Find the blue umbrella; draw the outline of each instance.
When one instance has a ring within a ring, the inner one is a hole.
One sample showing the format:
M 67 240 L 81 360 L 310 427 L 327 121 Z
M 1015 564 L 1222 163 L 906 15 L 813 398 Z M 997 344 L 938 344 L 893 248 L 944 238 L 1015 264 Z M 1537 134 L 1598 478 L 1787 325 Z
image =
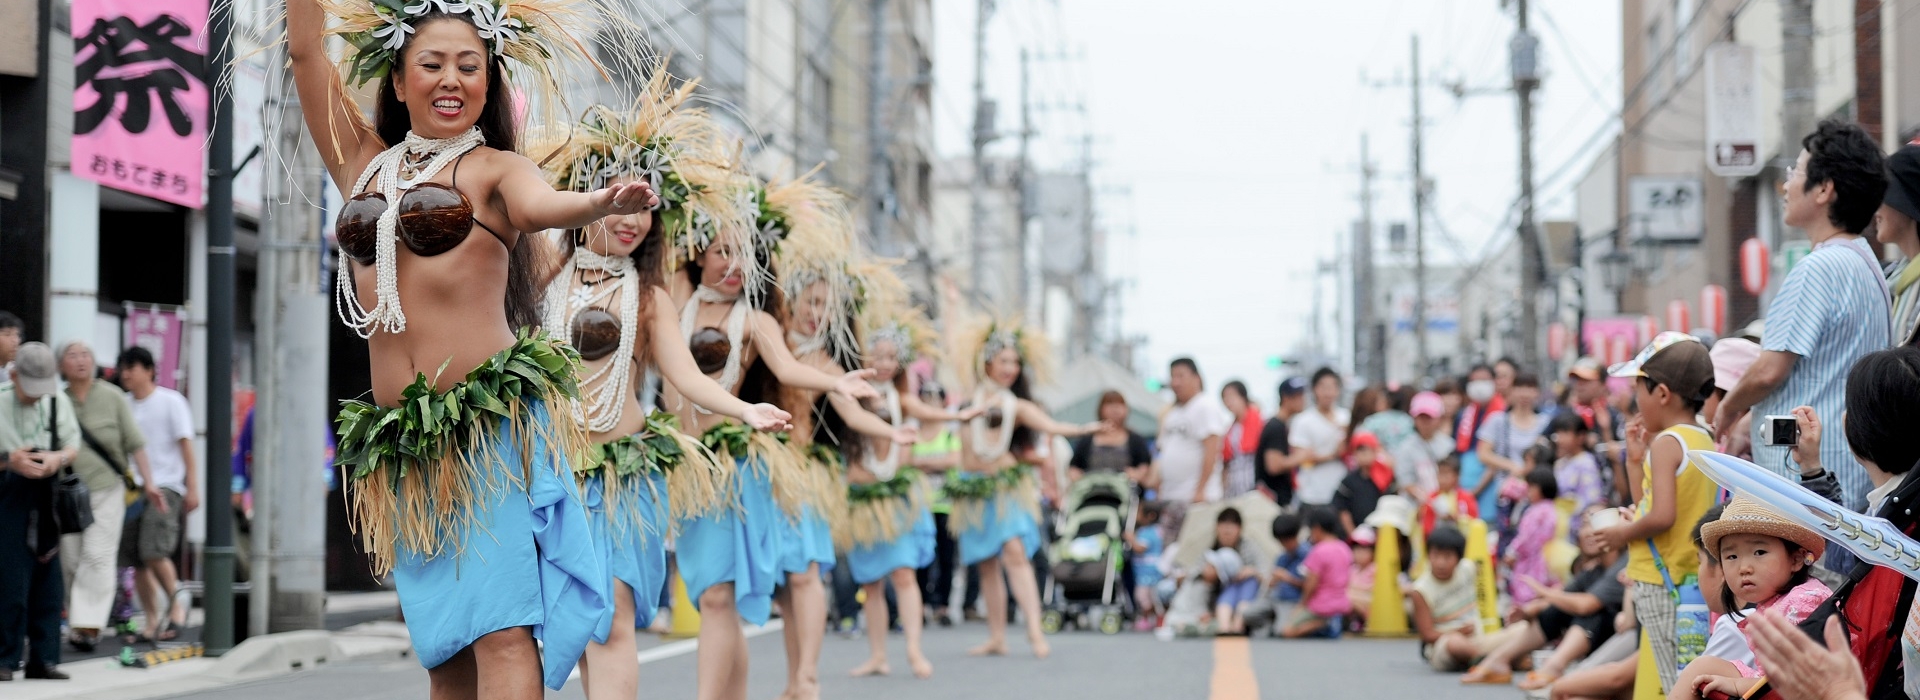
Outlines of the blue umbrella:
M 1688 453 L 1689 462 L 1721 486 L 1761 502 L 1782 516 L 1815 532 L 1835 544 L 1842 546 L 1861 560 L 1893 569 L 1920 582 L 1920 544 L 1885 519 L 1855 513 L 1810 491 L 1799 484 L 1746 460 L 1716 452 L 1695 450 Z

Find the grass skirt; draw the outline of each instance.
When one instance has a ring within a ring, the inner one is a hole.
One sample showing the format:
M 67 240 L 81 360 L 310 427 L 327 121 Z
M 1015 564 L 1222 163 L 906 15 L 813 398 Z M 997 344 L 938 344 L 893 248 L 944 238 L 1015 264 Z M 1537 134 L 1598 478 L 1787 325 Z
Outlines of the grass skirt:
M 919 569 L 930 564 L 935 552 L 935 525 L 927 505 L 928 495 L 922 479 L 914 472 L 905 472 L 888 481 L 852 487 L 849 491 L 851 507 L 847 540 L 852 543 L 846 554 L 854 582 L 862 585 L 886 578 L 891 572 L 902 568 Z
M 751 624 L 765 624 L 769 617 L 773 592 L 781 577 L 779 565 L 780 524 L 787 521 L 774 499 L 765 446 L 780 444 L 769 437 L 763 441 L 740 425 L 726 424 L 712 428 L 702 436 L 702 442 L 735 466 L 721 488 L 727 499 L 720 507 L 680 520 L 675 552 L 678 569 L 697 610 L 701 595 L 713 585 L 732 583 L 735 603 L 742 619 Z
M 541 335 L 524 334 L 443 393 L 422 374 L 403 391 L 400 405 L 384 408 L 360 401 L 342 402 L 336 463 L 345 471 L 350 521 L 379 574 L 392 573 L 415 651 L 423 666 L 433 669 L 490 632 L 528 625 L 542 644 L 543 679 L 550 688 L 560 688 L 593 635 L 610 624 L 613 608 L 605 559 L 596 549 L 580 491 L 570 478 L 569 456 L 583 454 L 587 437 L 571 420 L 558 419 L 546 408 L 574 400 L 577 357 L 570 347 Z
M 998 555 L 1006 542 L 1018 539 L 1030 558 L 1042 545 L 1039 523 L 1038 487 L 1031 466 L 1020 465 L 989 476 L 961 473 L 946 480 L 945 491 L 953 503 L 949 525 L 957 541 L 962 564 L 970 566 Z

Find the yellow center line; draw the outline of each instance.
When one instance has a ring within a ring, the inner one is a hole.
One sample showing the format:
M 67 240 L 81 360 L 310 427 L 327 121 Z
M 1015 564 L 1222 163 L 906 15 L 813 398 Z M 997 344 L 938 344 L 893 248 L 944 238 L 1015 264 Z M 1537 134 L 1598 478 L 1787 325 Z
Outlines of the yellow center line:
M 1214 642 L 1214 666 L 1211 679 L 1209 700 L 1259 700 L 1257 681 L 1251 661 L 1250 648 L 1246 637 L 1217 637 Z

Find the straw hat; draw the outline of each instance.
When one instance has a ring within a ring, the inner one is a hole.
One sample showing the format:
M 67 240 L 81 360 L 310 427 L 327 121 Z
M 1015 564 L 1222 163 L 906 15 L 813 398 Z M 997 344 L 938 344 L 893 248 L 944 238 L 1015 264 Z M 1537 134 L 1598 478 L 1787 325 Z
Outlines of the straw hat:
M 1738 534 L 1757 534 L 1771 536 L 1797 544 L 1817 558 L 1823 555 L 1826 544 L 1824 539 L 1812 530 L 1787 520 L 1756 500 L 1743 496 L 1736 496 L 1726 507 L 1720 519 L 1702 527 L 1702 539 L 1708 550 L 1717 553 L 1723 536 Z

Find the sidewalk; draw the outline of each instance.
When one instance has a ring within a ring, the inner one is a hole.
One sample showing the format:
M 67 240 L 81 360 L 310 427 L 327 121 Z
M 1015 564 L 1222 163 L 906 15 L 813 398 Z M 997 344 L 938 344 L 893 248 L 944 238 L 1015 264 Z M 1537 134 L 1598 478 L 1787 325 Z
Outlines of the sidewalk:
M 17 680 L 0 685 L 0 695 L 10 700 L 135 700 L 190 693 L 356 659 L 399 659 L 411 656 L 410 640 L 403 624 L 393 620 L 398 610 L 397 596 L 390 592 L 329 595 L 326 623 L 335 630 L 314 630 L 265 635 L 244 641 L 221 658 L 190 658 L 146 668 L 125 667 L 112 655 L 64 663 L 59 667 L 73 677 L 68 681 Z M 198 623 L 199 611 L 195 609 L 189 623 Z M 198 639 L 197 634 L 183 635 L 183 639 Z

